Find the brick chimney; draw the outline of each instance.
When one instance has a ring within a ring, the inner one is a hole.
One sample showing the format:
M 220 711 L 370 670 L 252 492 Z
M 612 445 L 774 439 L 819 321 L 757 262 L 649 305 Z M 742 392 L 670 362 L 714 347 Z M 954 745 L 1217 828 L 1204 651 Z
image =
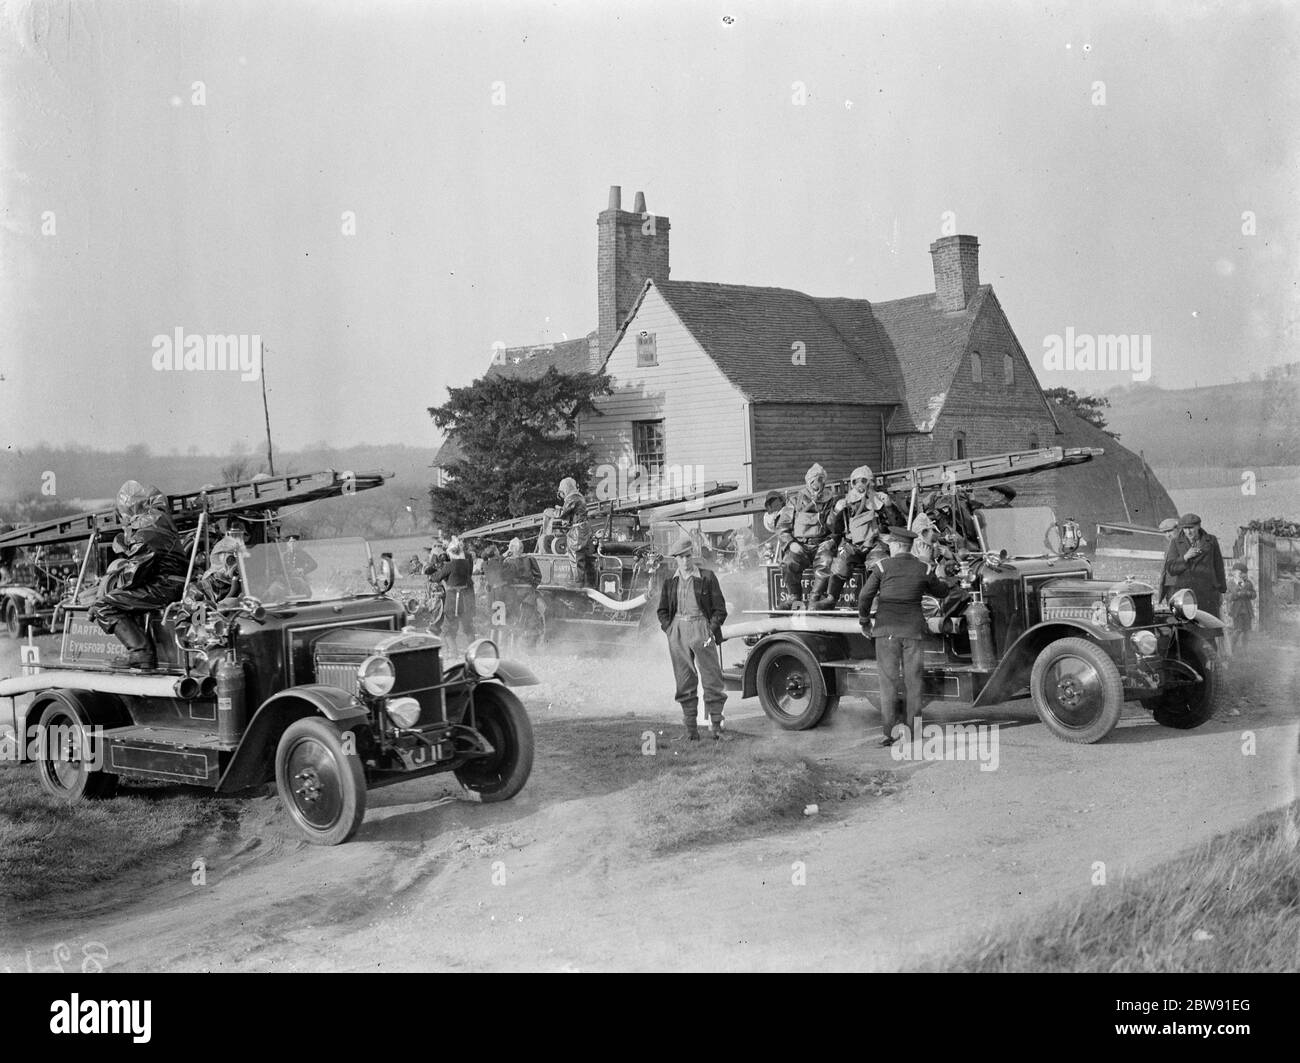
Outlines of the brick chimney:
M 648 277 L 660 282 L 669 278 L 669 218 L 652 216 L 646 209 L 644 193 L 637 192 L 633 212 L 621 210 L 621 186 L 611 186 L 607 208 L 598 214 L 598 339 L 601 359 L 606 355 Z
M 979 285 L 978 252 L 979 243 L 976 237 L 969 235 L 953 235 L 940 238 L 930 245 L 935 282 L 935 289 L 938 307 L 944 311 L 962 310 L 974 296 Z

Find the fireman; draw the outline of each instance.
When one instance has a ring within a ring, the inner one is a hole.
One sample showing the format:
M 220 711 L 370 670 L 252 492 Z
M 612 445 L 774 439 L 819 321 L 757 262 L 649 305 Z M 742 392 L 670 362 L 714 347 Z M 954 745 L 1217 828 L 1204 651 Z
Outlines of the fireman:
M 151 670 L 156 667 L 156 650 L 143 617 L 149 612 L 181 599 L 189 561 L 163 494 L 156 488 L 131 480 L 124 483 L 117 494 L 117 510 L 125 531 L 113 542 L 113 550 L 122 555 L 110 565 L 88 615 L 107 633 L 113 634 L 128 651 L 125 661 L 114 660 L 111 666 Z
M 874 640 L 875 654 L 880 677 L 880 700 L 883 734 L 881 744 L 887 746 L 894 742 L 900 694 L 904 699 L 904 719 L 909 735 L 922 708 L 923 686 L 923 640 L 927 630 L 922 605 L 924 594 L 930 594 L 943 599 L 948 593 L 947 582 L 931 574 L 928 566 L 911 552 L 917 534 L 903 527 L 891 527 L 887 537 L 891 556 L 870 566 L 859 600 L 859 622 L 865 635 Z M 878 596 L 879 606 L 873 623 L 869 610 Z
M 559 485 L 558 492 L 562 504 L 556 519 L 567 524 L 566 543 L 568 556 L 574 561 L 577 572 L 585 585 L 594 586 L 596 581 L 591 550 L 592 529 L 588 517 L 587 503 L 574 478 L 566 476 Z
M 834 609 L 844 584 L 855 565 L 868 565 L 887 556 L 889 552 L 880 539 L 880 534 L 890 526 L 902 523 L 903 517 L 886 493 L 872 490 L 873 471 L 866 465 L 853 470 L 850 479 L 850 488 L 845 497 L 836 503 L 833 536 L 839 544 L 833 563 L 825 597 L 814 598 L 812 609 Z
M 539 565 L 534 557 L 525 555 L 522 540 L 517 537 L 511 539 L 501 564 L 501 569 L 510 621 L 518 623 L 525 638 L 531 641 L 537 635 L 541 622 L 537 589 L 541 583 L 541 575 Z
M 782 560 L 786 589 L 779 606 L 784 609 L 794 608 L 802 599 L 802 572 L 813 565 L 815 576 L 811 597 L 815 601 L 823 596 L 830 578 L 830 569 L 836 546 L 833 530 L 835 518 L 835 494 L 826 487 L 826 471 L 820 464 L 813 464 L 805 475 L 805 485 L 784 506 L 777 521 L 778 541 L 785 551 Z

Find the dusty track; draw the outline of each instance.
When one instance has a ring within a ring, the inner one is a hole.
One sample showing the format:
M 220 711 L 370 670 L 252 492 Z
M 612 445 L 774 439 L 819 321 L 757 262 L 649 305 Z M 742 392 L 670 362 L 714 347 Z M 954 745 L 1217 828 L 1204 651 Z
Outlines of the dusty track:
M 1297 650 L 1278 642 L 1234 666 L 1262 674 L 1230 686 L 1224 714 L 1197 731 L 1179 734 L 1156 726 L 1135 706 L 1106 743 L 1073 747 L 1050 737 L 1026 702 L 1004 706 L 982 719 L 1001 723 L 998 771 L 981 772 L 975 762 L 899 763 L 874 743 L 877 715 L 864 701 L 846 701 L 829 726 L 799 735 L 779 732 L 748 702 L 732 704 L 731 725 L 763 744 L 845 764 L 894 770 L 903 784 L 894 796 L 845 802 L 780 834 L 753 837 L 663 857 L 649 857 L 640 843 L 625 779 L 556 745 L 540 744 L 533 779 L 519 799 L 487 807 L 464 800 L 455 785 L 428 779 L 373 792 L 366 822 L 350 844 L 325 850 L 298 842 L 273 797 L 235 801 L 240 818 L 178 857 L 168 881 L 135 890 L 129 880 L 42 918 L 0 928 L 0 955 L 48 957 L 57 945 L 104 944 L 110 970 L 882 969 L 900 966 L 1004 919 L 1015 919 L 1067 894 L 1086 893 L 1100 860 L 1111 883 L 1297 796 Z M 549 682 L 528 692 L 528 708 L 545 736 L 582 724 L 546 724 L 564 717 L 660 712 L 667 730 L 675 724 L 666 662 L 655 657 L 613 664 L 566 658 L 537 665 Z M 935 706 L 928 717 L 943 723 L 971 717 Z M 205 860 L 207 885 L 192 885 L 192 860 Z M 1255 734 L 1256 755 L 1243 755 L 1243 731 Z M 640 725 L 628 719 L 628 743 L 639 743 Z M 795 862 L 803 864 L 806 884 L 793 885 Z

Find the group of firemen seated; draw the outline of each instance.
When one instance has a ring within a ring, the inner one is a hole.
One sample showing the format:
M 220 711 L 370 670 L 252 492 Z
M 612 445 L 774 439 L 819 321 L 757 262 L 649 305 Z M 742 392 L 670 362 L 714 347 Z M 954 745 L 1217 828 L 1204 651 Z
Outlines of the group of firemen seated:
M 777 491 L 766 497 L 764 525 L 775 534 L 775 559 L 782 567 L 784 590 L 778 604 L 781 609 L 804 608 L 802 581 L 804 572 L 811 567 L 814 573 L 807 609 L 827 610 L 837 608 L 842 590 L 854 573 L 890 555 L 883 538 L 891 527 L 908 527 L 902 507 L 886 493 L 875 488 L 873 471 L 866 465 L 853 469 L 847 492 L 840 498 L 827 485 L 826 470 L 816 463 L 805 473 L 805 486 L 787 499 Z M 909 530 L 917 534 L 911 551 L 940 573 L 954 566 L 958 558 L 979 549 L 979 530 L 972 502 L 956 493 L 937 490 L 921 498 Z

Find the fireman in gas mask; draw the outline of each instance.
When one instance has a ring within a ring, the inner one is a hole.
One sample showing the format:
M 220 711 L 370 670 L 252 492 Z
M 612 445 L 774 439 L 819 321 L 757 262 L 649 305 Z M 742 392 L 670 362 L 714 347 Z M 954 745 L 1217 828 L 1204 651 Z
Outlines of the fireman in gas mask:
M 125 660 L 113 660 L 112 667 L 152 670 L 156 667 L 156 651 L 145 621 L 145 614 L 179 600 L 183 593 L 188 560 L 165 498 L 159 490 L 130 479 L 119 488 L 116 507 L 124 529 L 113 543 L 113 550 L 122 555 L 111 563 L 88 614 L 105 632 L 113 634 L 128 652 Z

